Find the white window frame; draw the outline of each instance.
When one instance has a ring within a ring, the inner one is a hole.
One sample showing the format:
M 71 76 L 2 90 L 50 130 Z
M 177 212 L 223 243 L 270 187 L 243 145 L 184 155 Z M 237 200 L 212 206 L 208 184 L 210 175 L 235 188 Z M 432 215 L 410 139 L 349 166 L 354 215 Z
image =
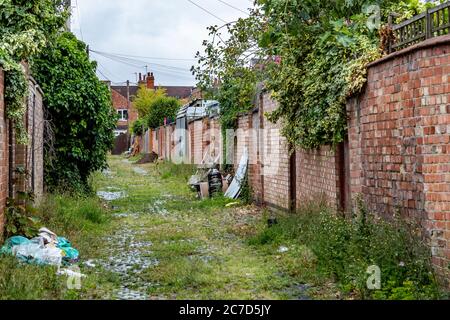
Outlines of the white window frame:
M 128 121 L 129 117 L 128 109 L 118 109 L 117 112 L 119 115 L 120 116 L 119 121 Z M 127 114 L 127 116 L 125 119 L 124 114 L 125 110 Z

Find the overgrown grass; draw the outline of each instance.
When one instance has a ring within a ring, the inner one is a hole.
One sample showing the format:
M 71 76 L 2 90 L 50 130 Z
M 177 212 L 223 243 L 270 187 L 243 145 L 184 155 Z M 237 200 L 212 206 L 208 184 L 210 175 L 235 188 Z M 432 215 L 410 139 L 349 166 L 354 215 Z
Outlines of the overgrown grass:
M 97 227 L 109 221 L 109 217 L 107 207 L 103 206 L 100 200 L 94 196 L 90 197 L 63 195 L 47 195 L 47 197 L 43 200 L 39 206 L 39 216 L 43 223 L 47 226 L 63 233 L 68 233 L 93 230 L 99 228 Z
M 249 239 L 250 245 L 261 250 L 272 250 L 281 245 L 289 245 L 291 250 L 287 255 L 291 257 L 283 259 L 283 266 L 288 273 L 305 281 L 324 281 L 329 276 L 339 284 L 340 289 L 344 294 L 365 299 L 433 299 L 441 297 L 432 271 L 430 251 L 422 239 L 415 225 L 398 218 L 389 222 L 377 218 L 362 208 L 356 218 L 350 220 L 339 216 L 323 205 L 312 204 L 303 208 L 296 215 L 280 216 L 278 224 L 270 228 L 262 227 L 258 233 Z M 381 290 L 368 290 L 367 281 L 370 276 L 367 272 L 368 266 L 377 265 L 381 270 Z
M 99 239 L 109 226 L 108 212 L 96 197 L 74 197 L 67 195 L 46 195 L 36 210 L 36 214 L 40 221 L 40 225 L 48 228 L 60 236 L 66 237 L 71 241 L 73 246 L 79 250 L 81 259 L 95 256 L 102 246 Z M 37 266 L 20 263 L 14 257 L 0 256 L 0 300 L 9 299 L 68 299 L 91 298 L 104 295 L 98 292 L 96 286 L 103 281 L 102 276 L 95 274 L 90 275 L 83 280 L 83 286 L 81 291 L 67 289 L 66 277 L 56 275 L 57 268 L 48 266 Z M 105 273 L 103 277 L 109 277 Z
M 196 172 L 196 165 L 180 164 L 175 164 L 171 162 L 163 162 L 157 164 L 156 167 L 157 171 L 160 175 L 163 180 L 171 178 L 176 178 L 183 181 L 187 182 L 190 177 Z

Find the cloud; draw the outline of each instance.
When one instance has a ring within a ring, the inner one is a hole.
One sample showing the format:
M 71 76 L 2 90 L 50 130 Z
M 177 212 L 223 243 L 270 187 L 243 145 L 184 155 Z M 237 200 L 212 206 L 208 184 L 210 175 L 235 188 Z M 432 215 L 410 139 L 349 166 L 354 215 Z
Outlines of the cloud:
M 194 59 L 196 51 L 202 51 L 202 41 L 208 38 L 208 32 L 206 28 L 211 25 L 222 25 L 223 22 L 205 12 L 186 0 L 72 0 L 73 11 L 72 18 L 72 30 L 78 38 L 82 39 L 94 50 L 111 53 L 120 53 L 137 56 L 170 58 L 175 59 Z M 155 73 L 157 83 L 163 85 L 195 85 L 195 80 L 189 70 L 196 60 L 186 61 L 158 60 L 139 58 L 133 58 L 141 61 L 126 61 L 134 66 L 116 62 L 91 52 L 91 57 L 99 62 L 99 69 L 104 76 L 98 74 L 102 78 L 106 77 L 116 83 L 128 81 L 136 81 L 136 73 L 145 73 L 145 65 Z M 226 21 L 234 21 L 245 14 L 227 6 L 216 0 L 192 0 Z M 225 0 L 230 4 L 244 10 L 251 5 L 251 0 Z

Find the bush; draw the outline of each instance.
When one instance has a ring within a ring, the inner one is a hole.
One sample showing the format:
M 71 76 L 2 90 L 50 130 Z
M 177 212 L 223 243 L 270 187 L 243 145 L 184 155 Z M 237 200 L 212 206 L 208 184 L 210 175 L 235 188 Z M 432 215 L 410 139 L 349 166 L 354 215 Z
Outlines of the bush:
M 249 240 L 250 244 L 256 246 L 271 244 L 278 245 L 291 241 L 295 241 L 310 248 L 317 259 L 318 271 L 334 278 L 344 292 L 351 293 L 357 293 L 361 298 L 378 299 L 430 299 L 439 297 L 438 287 L 432 271 L 430 250 L 423 241 L 416 225 L 399 218 L 388 221 L 382 220 L 368 213 L 362 207 L 357 216 L 352 219 L 346 219 L 337 215 L 325 206 L 316 204 L 305 207 L 297 214 L 279 219 L 279 224 L 264 230 Z M 374 291 L 367 289 L 367 267 L 377 265 L 381 270 L 381 290 Z
M 147 124 L 147 120 L 145 119 L 140 118 L 135 121 L 132 126 L 132 133 L 137 136 L 142 136 L 144 132 L 144 130 L 146 130 L 148 129 Z
M 180 103 L 177 99 L 169 97 L 160 97 L 154 101 L 151 105 L 149 109 L 148 115 L 146 116 L 148 128 L 157 128 L 164 125 L 164 119 L 166 118 L 169 120 L 175 120 L 177 113 L 181 107 Z
M 63 33 L 42 53 L 31 61 L 33 75 L 44 91 L 44 103 L 47 107 L 54 135 L 53 148 L 54 152 L 47 151 L 45 155 L 45 181 L 51 191 L 57 189 L 65 191 L 89 191 L 88 179 L 91 173 L 105 168 L 107 164 L 107 152 L 112 148 L 114 139 L 113 131 L 116 125 L 117 115 L 112 107 L 111 96 L 108 87 L 99 80 L 96 75 L 96 63 L 90 61 L 86 49 L 86 45 L 80 41 L 71 33 Z

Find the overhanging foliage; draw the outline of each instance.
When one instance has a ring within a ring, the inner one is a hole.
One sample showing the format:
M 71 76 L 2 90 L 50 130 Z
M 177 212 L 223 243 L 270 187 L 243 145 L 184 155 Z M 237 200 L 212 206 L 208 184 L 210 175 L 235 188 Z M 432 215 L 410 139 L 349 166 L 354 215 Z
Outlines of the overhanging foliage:
M 46 50 L 33 60 L 31 65 L 34 75 L 44 91 L 44 102 L 48 109 L 53 127 L 54 133 L 54 143 L 55 155 L 46 154 L 45 175 L 47 185 L 51 188 L 61 188 L 71 191 L 85 190 L 88 185 L 88 178 L 93 171 L 100 170 L 107 166 L 106 158 L 107 152 L 111 149 L 114 137 L 113 132 L 116 125 L 117 116 L 112 107 L 111 96 L 107 86 L 99 81 L 96 75 L 96 63 L 90 61 L 86 51 L 86 45 L 77 39 L 70 33 L 63 33 Z
M 222 103 L 222 125 L 233 126 L 239 114 L 252 108 L 258 83 L 262 82 L 279 103 L 279 108 L 267 117 L 274 122 L 281 121 L 284 135 L 292 146 L 310 149 L 329 144 L 335 145 L 343 141 L 346 134 L 346 120 L 345 105 L 347 98 L 360 92 L 366 82 L 367 64 L 381 56 L 380 43 L 380 32 L 390 13 L 396 12 L 399 20 L 410 17 L 425 9 L 425 5 L 418 0 L 340 0 L 334 1 L 256 0 L 257 9 L 251 12 L 250 17 L 220 27 L 214 26 L 210 28 L 210 40 L 204 42 L 205 52 L 198 55 L 199 65 L 193 69 L 201 86 Z M 226 26 L 230 38 L 224 41 L 220 32 Z

